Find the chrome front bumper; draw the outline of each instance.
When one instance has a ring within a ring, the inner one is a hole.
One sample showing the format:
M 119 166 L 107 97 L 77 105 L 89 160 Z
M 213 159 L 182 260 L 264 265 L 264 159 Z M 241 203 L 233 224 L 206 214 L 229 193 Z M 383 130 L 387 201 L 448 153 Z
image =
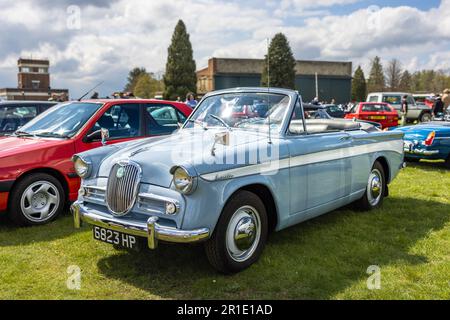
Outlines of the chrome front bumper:
M 155 249 L 158 245 L 158 240 L 177 243 L 192 243 L 201 241 L 209 238 L 210 233 L 208 228 L 202 228 L 194 230 L 182 230 L 157 224 L 158 217 L 151 216 L 146 223 L 144 223 L 137 221 L 125 221 L 112 217 L 108 217 L 92 212 L 77 201 L 72 205 L 70 209 L 73 215 L 75 228 L 80 228 L 83 222 L 93 225 L 136 236 L 147 238 L 148 247 L 151 249 Z
M 433 150 L 415 149 L 408 149 L 404 148 L 406 149 L 404 150 L 406 154 L 422 155 L 426 156 L 430 156 L 438 154 L 440 152 L 437 150 Z

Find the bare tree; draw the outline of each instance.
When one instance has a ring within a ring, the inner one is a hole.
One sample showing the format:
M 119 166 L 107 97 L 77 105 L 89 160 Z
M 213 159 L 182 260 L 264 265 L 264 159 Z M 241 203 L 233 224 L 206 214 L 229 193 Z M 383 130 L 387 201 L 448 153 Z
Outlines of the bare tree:
M 395 91 L 399 90 L 401 80 L 402 76 L 402 69 L 400 61 L 396 59 L 392 59 L 388 64 L 386 71 L 386 77 L 388 89 L 391 91 Z

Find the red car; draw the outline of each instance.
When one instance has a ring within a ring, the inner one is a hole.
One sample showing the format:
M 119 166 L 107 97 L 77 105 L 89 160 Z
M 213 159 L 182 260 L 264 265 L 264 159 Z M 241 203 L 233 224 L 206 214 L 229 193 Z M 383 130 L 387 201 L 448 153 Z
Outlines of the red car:
M 394 127 L 398 126 L 398 120 L 399 120 L 397 111 L 391 106 L 387 103 L 379 103 L 363 102 L 354 106 L 345 116 L 346 119 L 355 119 L 363 120 L 380 123 L 383 129 L 384 128 Z
M 116 143 L 150 136 L 171 134 L 190 114 L 193 110 L 183 103 L 158 100 L 119 99 L 117 100 L 95 100 L 77 101 L 61 104 L 43 113 L 16 131 L 13 136 L 0 138 L 0 212 L 6 212 L 14 222 L 20 225 L 39 225 L 50 221 L 60 214 L 68 202 L 76 200 L 80 182 L 70 159 L 74 154 L 102 146 L 102 131 L 109 133 L 108 144 Z

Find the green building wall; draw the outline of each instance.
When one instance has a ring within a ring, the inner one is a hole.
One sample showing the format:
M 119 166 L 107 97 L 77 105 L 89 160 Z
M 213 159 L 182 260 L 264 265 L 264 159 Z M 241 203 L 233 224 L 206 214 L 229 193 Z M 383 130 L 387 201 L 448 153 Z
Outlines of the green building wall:
M 345 103 L 351 101 L 351 78 L 343 76 L 318 76 L 319 92 L 319 99 L 322 101 L 331 102 L 331 99 L 335 98 L 337 103 Z M 231 74 L 221 75 L 218 74 L 214 76 L 214 84 L 215 90 L 225 89 L 237 87 L 260 87 L 261 76 L 256 74 L 254 75 Z M 308 102 L 312 100 L 315 96 L 315 76 L 303 75 L 297 75 L 295 82 L 296 89 L 302 95 L 303 101 Z

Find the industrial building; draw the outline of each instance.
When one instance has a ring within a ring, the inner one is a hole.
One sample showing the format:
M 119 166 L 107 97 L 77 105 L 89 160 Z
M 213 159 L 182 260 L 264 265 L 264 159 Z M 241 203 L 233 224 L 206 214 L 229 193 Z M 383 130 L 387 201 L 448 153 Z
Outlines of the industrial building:
M 295 86 L 302 96 L 304 101 L 311 101 L 316 95 L 316 90 L 321 101 L 330 101 L 334 98 L 337 103 L 345 103 L 351 101 L 352 62 L 312 61 L 300 60 L 296 62 L 296 73 Z M 261 80 L 261 75 L 265 61 L 260 59 L 211 58 L 208 62 L 208 67 L 197 71 L 197 90 L 199 95 L 203 95 L 210 91 L 235 87 L 254 87 L 260 86 Z

